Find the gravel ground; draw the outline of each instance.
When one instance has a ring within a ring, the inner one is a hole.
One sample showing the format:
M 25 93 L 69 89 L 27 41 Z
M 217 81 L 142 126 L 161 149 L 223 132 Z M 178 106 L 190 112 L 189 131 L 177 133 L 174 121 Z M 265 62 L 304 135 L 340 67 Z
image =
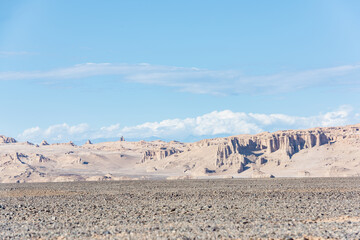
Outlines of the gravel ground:
M 317 179 L 264 179 L 252 180 L 244 179 L 210 180 L 139 181 L 97 182 L 10 184 L 0 184 L 0 239 L 160 239 L 269 239 L 319 239 L 323 238 L 344 239 L 360 239 L 360 178 L 319 178 Z

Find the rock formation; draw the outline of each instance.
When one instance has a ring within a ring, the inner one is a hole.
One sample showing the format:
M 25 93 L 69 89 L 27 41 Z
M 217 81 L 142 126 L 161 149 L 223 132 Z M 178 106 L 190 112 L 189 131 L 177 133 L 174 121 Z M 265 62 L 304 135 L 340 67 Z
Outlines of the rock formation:
M 17 142 L 14 138 L 8 137 L 1 135 L 0 136 L 0 143 L 15 143 Z
M 35 154 L 34 158 L 36 162 L 37 161 L 39 163 L 43 163 L 50 162 L 51 160 L 50 158 L 43 156 L 45 155 L 39 154 Z
M 44 146 L 49 145 L 47 141 L 43 140 L 40 145 Z
M 329 137 L 320 129 L 318 130 L 288 131 L 281 131 L 273 133 L 263 133 L 255 135 L 243 135 L 226 138 L 227 141 L 218 146 L 216 165 L 218 167 L 235 165 L 239 166 L 239 170 L 249 163 L 263 164 L 267 162 L 266 156 L 276 152 L 290 159 L 294 154 L 304 149 L 320 146 L 329 142 Z
M 92 144 L 92 143 L 90 140 L 86 140 L 88 141 L 84 144 Z
M 158 140 L 150 141 L 128 142 L 122 137 L 120 141 L 91 144 L 90 140 L 82 146 L 77 146 L 73 143 L 56 143 L 42 148 L 25 142 L 17 143 L 16 139 L 0 136 L 0 182 L 61 181 L 95 180 L 143 178 L 165 178 L 179 179 L 184 178 L 241 177 L 248 178 L 293 177 L 311 177 L 360 176 L 360 124 L 348 126 L 340 127 L 316 128 L 304 130 L 293 130 L 279 131 L 272 133 L 265 132 L 254 135 L 240 135 L 222 138 L 205 139 L 194 143 L 183 143 L 176 141 L 166 142 Z M 42 141 L 41 146 L 49 145 L 46 141 Z M 103 177 L 105 173 L 110 173 L 108 177 Z
M 294 169 L 291 176 L 310 176 L 311 169 L 303 169 L 307 167 L 296 158 L 301 155 L 310 156 L 314 159 L 318 159 L 324 155 L 330 154 L 330 148 L 339 155 L 333 159 L 328 157 L 324 164 L 325 168 L 334 164 L 331 162 L 338 161 L 342 164 L 340 156 L 353 156 L 351 162 L 356 166 L 360 166 L 360 158 L 355 153 L 360 151 L 360 124 L 351 126 L 324 128 L 316 128 L 305 130 L 289 130 L 270 133 L 266 132 L 254 135 L 241 135 L 224 138 L 205 139 L 195 143 L 179 145 L 170 150 L 169 146 L 157 149 L 150 149 L 144 152 L 141 161 L 142 164 L 146 164 L 149 168 L 153 167 L 160 169 L 165 167 L 169 169 L 175 167 L 184 169 L 184 173 L 193 174 L 220 175 L 231 172 L 240 174 L 244 176 L 252 177 L 259 174 L 260 169 L 275 168 L 285 172 L 289 172 L 291 168 L 295 168 L 294 160 L 301 165 L 298 170 Z M 337 148 L 343 148 L 343 146 L 353 146 L 356 150 L 352 151 L 348 150 L 342 150 L 339 154 Z M 340 173 L 329 169 L 330 175 L 336 176 Z M 327 152 L 323 154 L 315 154 L 319 150 Z M 311 176 L 316 176 L 320 173 L 311 173 Z M 348 175 L 350 176 L 355 171 L 351 171 Z M 359 161 L 358 165 L 355 165 L 356 161 Z M 267 172 L 264 176 L 270 176 Z M 249 175 L 249 171 L 254 173 Z
M 160 160 L 177 153 L 181 153 L 182 151 L 178 149 L 171 147 L 169 148 L 163 147 L 160 148 L 155 150 L 155 149 L 150 150 L 146 150 L 143 154 L 142 158 L 140 162 L 143 163 L 149 161 L 153 161 Z

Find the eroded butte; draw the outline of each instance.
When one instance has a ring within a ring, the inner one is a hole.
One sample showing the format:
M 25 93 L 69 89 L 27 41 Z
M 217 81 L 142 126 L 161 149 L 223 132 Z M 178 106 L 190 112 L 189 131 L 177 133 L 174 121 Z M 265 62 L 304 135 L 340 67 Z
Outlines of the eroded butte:
M 28 142 L 18 142 L 13 138 L 0 136 L 0 182 L 51 182 L 74 181 L 122 180 L 133 179 L 153 179 L 157 178 L 168 179 L 209 178 L 249 178 L 292 177 L 348 177 L 360 175 L 360 124 L 341 127 L 314 128 L 305 130 L 294 130 L 278 131 L 273 133 L 265 132 L 254 135 L 240 135 L 222 138 L 207 139 L 192 143 L 153 141 L 127 142 L 123 137 L 118 141 L 93 144 L 89 141 L 82 146 L 78 146 L 71 142 L 65 143 L 48 144 L 45 140 L 39 145 Z

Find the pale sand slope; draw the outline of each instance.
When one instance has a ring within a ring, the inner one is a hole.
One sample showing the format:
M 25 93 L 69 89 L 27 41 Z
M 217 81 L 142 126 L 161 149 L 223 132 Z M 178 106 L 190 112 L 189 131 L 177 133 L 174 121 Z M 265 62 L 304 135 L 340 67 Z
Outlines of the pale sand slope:
M 301 130 L 280 131 L 273 133 L 262 133 L 255 135 L 241 135 L 225 138 L 207 139 L 194 143 L 166 142 L 160 141 L 144 142 L 129 142 L 125 141 L 109 142 L 79 146 L 69 143 L 46 145 L 35 145 L 28 143 L 17 143 L 16 139 L 0 136 L 0 182 L 47 182 L 51 181 L 104 180 L 138 179 L 145 178 L 166 178 L 170 179 L 183 178 L 266 177 L 327 177 L 360 176 L 360 124 L 350 126 Z

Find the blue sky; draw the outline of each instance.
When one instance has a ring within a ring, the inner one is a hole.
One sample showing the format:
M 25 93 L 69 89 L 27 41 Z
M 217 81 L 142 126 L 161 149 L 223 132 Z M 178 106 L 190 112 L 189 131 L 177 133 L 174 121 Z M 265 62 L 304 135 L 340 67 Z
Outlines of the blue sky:
M 36 142 L 46 139 L 50 142 L 102 138 L 114 138 L 123 135 L 131 139 L 151 138 L 193 140 L 212 136 L 271 131 L 281 129 L 350 124 L 360 122 L 360 15 L 360 1 L 303 0 L 299 1 L 96 1 L 79 1 L 34 0 L 30 1 L 2 0 L 0 4 L 0 77 L 1 103 L 0 134 Z

